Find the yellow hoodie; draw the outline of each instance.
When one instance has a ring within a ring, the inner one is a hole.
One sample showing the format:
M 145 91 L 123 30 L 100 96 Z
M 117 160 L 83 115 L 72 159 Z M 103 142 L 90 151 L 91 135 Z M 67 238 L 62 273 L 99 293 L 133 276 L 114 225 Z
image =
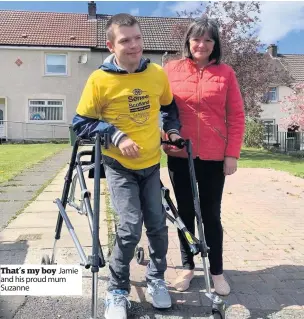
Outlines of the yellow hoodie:
M 173 97 L 167 77 L 162 67 L 156 64 L 150 63 L 144 71 L 136 73 L 124 74 L 105 71 L 101 69 L 94 71 L 89 78 L 86 84 L 76 111 L 81 116 L 102 120 L 112 124 L 123 134 L 124 133 L 141 147 L 139 158 L 130 158 L 122 155 L 120 149 L 111 143 L 109 150 L 102 149 L 103 154 L 115 159 L 126 168 L 135 170 L 147 168 L 159 163 L 161 154 L 160 145 L 160 137 L 159 118 L 161 105 L 168 105 L 172 102 Z

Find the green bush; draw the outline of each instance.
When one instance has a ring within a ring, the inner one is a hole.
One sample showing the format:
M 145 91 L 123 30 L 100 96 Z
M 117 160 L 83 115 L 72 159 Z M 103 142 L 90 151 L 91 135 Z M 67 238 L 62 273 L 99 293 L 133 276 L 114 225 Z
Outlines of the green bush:
M 246 126 L 244 140 L 244 145 L 247 147 L 256 147 L 260 148 L 263 146 L 263 142 L 264 126 L 260 120 L 247 118 L 246 121 Z

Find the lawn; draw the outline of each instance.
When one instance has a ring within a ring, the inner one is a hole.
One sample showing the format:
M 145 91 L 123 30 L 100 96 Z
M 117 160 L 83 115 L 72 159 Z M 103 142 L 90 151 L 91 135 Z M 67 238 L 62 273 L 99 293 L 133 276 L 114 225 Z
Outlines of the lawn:
M 283 154 L 273 153 L 266 150 L 261 149 L 247 148 L 243 148 L 241 154 L 241 158 L 239 162 L 239 167 L 252 168 L 271 168 L 277 170 L 288 172 L 294 175 L 299 177 L 304 178 L 304 159 L 294 157 Z
M 294 175 L 299 177 L 304 178 L 304 159 L 301 159 L 286 155 L 282 154 L 273 153 L 266 150 L 261 149 L 249 148 L 243 148 L 241 154 L 241 159 L 239 160 L 238 167 L 247 168 L 271 168 L 277 170 L 288 172 Z M 163 167 L 167 166 L 166 155 L 163 153 L 161 160 L 161 166 Z
M 47 144 L 28 144 L 0 145 L 0 183 L 10 180 L 24 170 L 34 165 L 65 148 L 68 147 L 68 144 L 53 144 L 49 143 Z
M 160 162 L 162 168 L 163 167 L 167 167 L 167 158 L 166 154 L 162 151 L 162 154 Z

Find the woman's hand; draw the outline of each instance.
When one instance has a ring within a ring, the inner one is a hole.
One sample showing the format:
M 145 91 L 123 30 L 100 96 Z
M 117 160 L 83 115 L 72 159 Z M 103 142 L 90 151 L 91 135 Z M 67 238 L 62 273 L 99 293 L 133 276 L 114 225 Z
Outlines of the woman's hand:
M 178 134 L 172 133 L 174 134 L 170 134 L 169 140 L 172 142 L 176 142 L 178 140 L 183 138 Z M 170 145 L 169 148 L 171 152 L 177 153 L 182 151 L 183 150 L 177 147 L 178 146 Z
M 231 175 L 235 173 L 237 169 L 237 158 L 233 157 L 225 157 L 224 162 L 224 175 Z

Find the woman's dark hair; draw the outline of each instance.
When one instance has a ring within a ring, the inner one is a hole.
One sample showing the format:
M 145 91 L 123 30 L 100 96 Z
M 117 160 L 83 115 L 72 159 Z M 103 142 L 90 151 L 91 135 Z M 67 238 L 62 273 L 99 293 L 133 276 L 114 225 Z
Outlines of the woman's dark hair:
M 221 59 L 221 47 L 218 27 L 214 20 L 209 19 L 206 17 L 202 17 L 194 20 L 189 26 L 187 30 L 184 38 L 183 47 L 183 56 L 192 59 L 192 55 L 190 51 L 190 45 L 189 43 L 191 38 L 201 37 L 207 32 L 211 39 L 215 40 L 213 52 L 210 54 L 209 60 L 215 59 L 217 64 L 219 64 Z

